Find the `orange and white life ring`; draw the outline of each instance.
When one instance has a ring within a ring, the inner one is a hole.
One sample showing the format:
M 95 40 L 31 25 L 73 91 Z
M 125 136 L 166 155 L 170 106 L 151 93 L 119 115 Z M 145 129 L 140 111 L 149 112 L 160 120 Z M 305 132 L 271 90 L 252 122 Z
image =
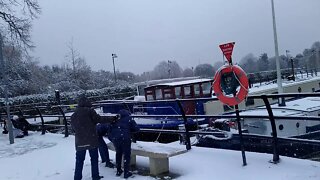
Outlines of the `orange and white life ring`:
M 242 102 L 246 97 L 248 93 L 248 85 L 249 85 L 247 76 L 246 75 L 242 68 L 236 65 L 225 65 L 218 70 L 215 75 L 214 78 L 213 86 L 214 92 L 216 96 L 221 102 L 230 106 L 233 106 L 238 104 Z M 229 96 L 224 93 L 221 87 L 221 78 L 224 73 L 231 73 L 233 72 L 235 77 L 239 83 L 240 85 L 240 90 L 234 95 Z

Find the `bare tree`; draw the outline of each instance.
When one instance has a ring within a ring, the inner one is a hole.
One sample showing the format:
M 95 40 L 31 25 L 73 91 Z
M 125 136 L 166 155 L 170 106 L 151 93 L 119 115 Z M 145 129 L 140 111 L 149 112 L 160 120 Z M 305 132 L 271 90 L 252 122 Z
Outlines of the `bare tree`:
M 244 57 L 241 59 L 239 63 L 242 68 L 243 68 L 245 72 L 250 73 L 257 72 L 258 70 L 258 66 L 257 64 L 258 58 L 254 56 L 254 55 L 250 53 L 251 54 L 248 54 Z
M 76 71 L 76 66 L 77 62 L 81 59 L 80 55 L 74 47 L 73 42 L 73 37 L 70 42 L 67 44 L 69 51 L 67 55 L 65 56 L 67 60 L 67 61 L 71 63 L 72 73 L 72 77 L 75 79 L 77 79 L 76 73 L 77 69 Z
M 68 62 L 71 63 L 71 76 L 73 83 L 82 89 L 89 89 L 92 84 L 91 79 L 92 81 L 91 74 L 91 67 L 88 65 L 87 64 L 85 58 L 80 56 L 80 54 L 74 47 L 73 42 L 73 38 L 67 45 L 69 50 L 67 55 L 65 56 Z M 67 63 L 66 67 L 67 65 L 66 69 L 69 69 L 69 65 Z
M 29 48 L 33 47 L 31 40 L 30 34 L 31 26 L 31 20 L 38 17 L 36 15 L 40 14 L 41 10 L 37 0 L 0 0 L 0 16 L 1 22 L 0 20 L 1 27 L 0 31 L 4 34 L 8 34 L 11 38 L 11 40 L 19 45 L 23 45 L 25 47 Z
M 196 76 L 205 77 L 212 78 L 214 76 L 215 72 L 213 66 L 210 64 L 200 64 L 196 66 L 194 72 L 194 73 Z
M 181 77 L 182 75 L 182 70 L 178 63 L 175 61 L 161 61 L 160 63 L 156 65 L 154 69 L 151 73 L 152 77 L 152 79 L 157 79 L 174 78 Z
M 193 69 L 189 68 L 185 68 L 182 73 L 183 75 L 183 77 L 192 77 L 193 75 Z

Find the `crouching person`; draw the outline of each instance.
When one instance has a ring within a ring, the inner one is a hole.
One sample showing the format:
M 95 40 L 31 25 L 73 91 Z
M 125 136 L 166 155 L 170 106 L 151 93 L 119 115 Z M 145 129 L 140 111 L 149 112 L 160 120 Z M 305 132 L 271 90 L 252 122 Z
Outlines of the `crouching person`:
M 20 117 L 16 115 L 14 115 L 11 122 L 12 122 L 12 124 L 15 129 L 14 128 L 15 133 L 15 137 L 17 138 L 21 138 L 25 136 L 28 136 L 28 130 L 30 126 L 29 122 L 23 117 L 21 115 Z
M 78 99 L 78 105 L 75 111 L 71 117 L 71 123 L 72 127 L 75 132 L 76 161 L 75 167 L 74 180 L 82 180 L 82 171 L 85 158 L 87 149 L 88 150 L 91 158 L 91 171 L 93 180 L 98 180 L 104 177 L 99 175 L 98 162 L 98 136 L 96 130 L 96 123 L 109 123 L 114 122 L 119 118 L 116 116 L 102 117 L 96 113 L 88 99 L 83 95 Z
M 111 124 L 110 127 L 111 125 L 109 136 L 110 139 L 114 145 L 116 150 L 116 165 L 117 171 L 116 176 L 120 176 L 124 171 L 124 178 L 128 178 L 128 177 L 132 176 L 132 174 L 129 170 L 130 166 L 131 146 L 131 139 L 132 133 L 138 132 L 139 128 L 136 123 L 132 118 L 130 112 L 126 110 L 121 110 L 119 111 L 120 119 L 116 122 Z M 122 156 L 124 159 L 124 164 L 123 171 L 121 168 Z

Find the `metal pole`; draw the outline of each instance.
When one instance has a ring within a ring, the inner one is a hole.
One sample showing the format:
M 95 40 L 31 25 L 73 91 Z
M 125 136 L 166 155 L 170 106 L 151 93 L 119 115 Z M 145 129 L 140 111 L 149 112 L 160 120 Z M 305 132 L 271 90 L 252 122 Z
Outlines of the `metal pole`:
M 182 117 L 183 117 L 185 129 L 186 139 L 186 149 L 189 150 L 191 149 L 191 145 L 190 136 L 188 125 L 186 115 L 184 110 L 183 107 L 182 103 L 178 100 L 176 100 L 176 101 L 181 112 Z
M 289 64 L 289 53 L 288 55 L 289 51 L 290 50 L 286 50 L 286 54 L 287 62 L 287 68 L 288 70 L 290 65 Z
M 238 105 L 235 105 L 236 114 L 237 120 L 238 129 L 240 141 L 241 150 L 243 162 L 243 166 L 246 166 L 247 165 L 245 151 L 244 144 L 243 140 L 242 131 L 240 120 L 239 110 Z
M 65 130 L 65 137 L 68 137 L 69 136 L 68 127 L 67 120 L 64 112 L 61 106 L 58 106 L 58 108 L 63 117 L 64 126 Z
M 44 123 L 44 121 L 40 108 L 36 107 L 35 108 L 40 116 L 41 120 L 41 129 L 42 133 L 40 134 L 44 135 L 46 131 Z
M 112 58 L 113 64 L 114 76 L 115 82 L 116 84 L 116 74 L 115 67 L 114 58 L 116 58 L 116 54 L 112 54 Z
M 169 80 L 171 77 L 171 65 L 170 67 L 171 62 L 172 61 L 168 60 L 168 68 Z
M 316 73 L 318 71 L 319 65 L 319 59 L 320 61 L 319 56 L 320 50 L 317 46 L 316 51 Z
M 1 33 L 0 36 L 0 68 L 1 68 L 0 70 L 2 74 L 2 78 L 4 79 L 4 90 L 6 106 L 7 115 L 7 119 L 6 123 L 8 128 L 9 136 L 10 145 L 14 143 L 13 131 L 11 119 L 10 114 L 10 110 L 8 96 L 8 81 L 6 69 L 5 64 L 3 57 L 3 41 Z
M 291 65 L 292 73 L 293 81 L 295 81 L 295 77 L 294 68 L 294 62 L 292 57 L 291 60 Z
M 277 37 L 276 24 L 275 15 L 274 2 L 275 1 L 271 0 L 272 9 L 273 27 L 274 36 L 275 54 L 276 62 L 277 76 L 278 92 L 279 94 L 283 93 L 282 81 L 281 77 L 280 64 L 279 56 L 278 43 Z M 285 103 L 284 98 L 279 98 L 279 106 L 285 106 Z
M 275 163 L 275 164 L 279 162 L 280 158 L 279 159 L 278 148 L 278 142 L 276 126 L 275 120 L 273 114 L 272 109 L 269 102 L 267 96 L 265 95 L 263 95 L 261 96 L 265 104 L 266 108 L 267 109 L 271 124 L 272 130 L 273 146 L 273 158 L 272 162 Z

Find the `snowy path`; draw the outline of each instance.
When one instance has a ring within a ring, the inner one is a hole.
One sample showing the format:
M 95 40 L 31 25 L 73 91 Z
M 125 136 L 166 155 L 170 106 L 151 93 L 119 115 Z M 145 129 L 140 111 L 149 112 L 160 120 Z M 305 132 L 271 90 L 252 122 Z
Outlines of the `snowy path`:
M 273 156 L 269 154 L 246 153 L 248 165 L 244 167 L 242 165 L 241 152 L 215 149 L 193 147 L 189 152 L 175 157 L 170 158 L 170 175 L 161 178 L 164 179 L 194 180 L 196 179 L 203 180 L 217 179 L 222 180 L 258 180 L 320 180 L 320 163 L 307 160 L 302 160 L 284 157 L 281 157 L 281 162 L 278 164 L 272 164 L 268 162 Z M 65 138 L 60 134 L 51 134 L 41 135 L 37 132 L 35 133 L 30 133 L 30 136 L 20 139 L 15 139 L 15 144 L 9 145 L 8 136 L 0 134 L 0 167 L 1 171 L 0 176 L 0 180 L 68 180 L 73 179 L 74 163 L 75 162 L 74 137 L 72 136 Z M 104 176 L 104 179 L 123 179 L 115 176 L 115 169 L 106 168 L 100 163 L 100 174 Z M 89 157 L 87 156 L 83 172 L 84 180 L 90 180 L 90 164 Z M 137 157 L 137 166 L 141 169 L 148 166 L 148 159 L 143 157 Z M 136 174 L 133 179 L 141 180 L 162 179 L 158 177 L 143 176 Z M 114 160 L 114 152 L 110 151 L 110 157 Z

